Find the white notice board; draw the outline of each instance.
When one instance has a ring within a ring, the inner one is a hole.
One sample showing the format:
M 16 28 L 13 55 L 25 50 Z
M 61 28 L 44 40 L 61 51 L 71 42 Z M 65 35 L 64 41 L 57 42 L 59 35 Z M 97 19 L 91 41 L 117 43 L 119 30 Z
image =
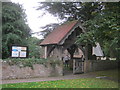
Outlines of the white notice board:
M 25 57 L 23 58 L 27 57 L 28 51 L 28 50 L 27 46 L 12 46 L 11 55 L 11 57 L 19 57 L 17 58 L 21 57 Z

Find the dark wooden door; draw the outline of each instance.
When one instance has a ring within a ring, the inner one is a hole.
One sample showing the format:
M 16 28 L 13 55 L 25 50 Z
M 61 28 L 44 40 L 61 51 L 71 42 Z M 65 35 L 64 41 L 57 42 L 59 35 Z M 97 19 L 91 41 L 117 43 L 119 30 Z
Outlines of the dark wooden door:
M 83 60 L 79 58 L 75 58 L 74 60 L 73 58 L 73 74 L 77 74 L 84 73 L 84 61 L 81 61 Z

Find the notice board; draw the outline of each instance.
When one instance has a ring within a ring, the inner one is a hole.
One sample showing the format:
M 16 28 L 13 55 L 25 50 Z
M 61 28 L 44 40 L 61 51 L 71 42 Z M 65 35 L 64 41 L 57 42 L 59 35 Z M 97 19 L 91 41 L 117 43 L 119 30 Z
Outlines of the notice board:
M 26 46 L 12 46 L 11 49 L 11 57 L 22 58 L 27 58 L 28 56 L 28 47 Z

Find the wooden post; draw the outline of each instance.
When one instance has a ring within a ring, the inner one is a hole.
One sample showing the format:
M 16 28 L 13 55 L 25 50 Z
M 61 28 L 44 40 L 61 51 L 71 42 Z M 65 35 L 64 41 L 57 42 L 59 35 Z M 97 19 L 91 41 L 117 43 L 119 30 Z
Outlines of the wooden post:
M 88 43 L 85 47 L 85 60 L 88 60 Z
M 47 59 L 47 46 L 45 46 L 45 59 Z
M 75 67 L 76 69 L 75 64 L 75 59 L 73 59 L 73 74 L 75 74 Z
M 62 46 L 57 46 L 57 53 L 56 53 L 58 57 L 59 60 L 62 60 Z
M 59 46 L 59 60 L 62 60 L 62 46 Z
M 90 44 L 88 44 L 88 60 L 92 60 L 92 45 Z

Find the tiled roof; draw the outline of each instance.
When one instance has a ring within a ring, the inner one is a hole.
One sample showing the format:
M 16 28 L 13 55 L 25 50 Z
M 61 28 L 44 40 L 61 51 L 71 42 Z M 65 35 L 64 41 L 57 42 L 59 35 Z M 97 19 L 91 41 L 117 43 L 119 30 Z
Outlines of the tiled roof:
M 59 44 L 60 41 L 68 34 L 77 23 L 79 21 L 73 21 L 66 23 L 59 26 L 50 33 L 40 44 L 41 45 L 55 44 Z

